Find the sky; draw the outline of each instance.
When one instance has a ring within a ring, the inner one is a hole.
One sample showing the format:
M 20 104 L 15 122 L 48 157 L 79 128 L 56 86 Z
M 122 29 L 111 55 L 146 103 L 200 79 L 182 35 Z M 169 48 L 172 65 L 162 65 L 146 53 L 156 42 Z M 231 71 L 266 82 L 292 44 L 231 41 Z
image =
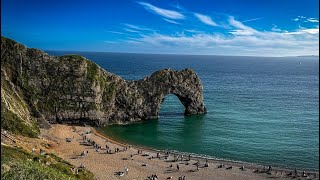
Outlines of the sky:
M 119 0 L 115 1 L 81 0 L 27 0 L 1 0 L 1 35 L 13 39 L 30 47 L 46 50 L 71 51 L 117 52 L 136 53 L 171 54 L 194 54 L 248 56 L 282 56 L 319 55 L 319 0 L 313 0 L 173 0 Z

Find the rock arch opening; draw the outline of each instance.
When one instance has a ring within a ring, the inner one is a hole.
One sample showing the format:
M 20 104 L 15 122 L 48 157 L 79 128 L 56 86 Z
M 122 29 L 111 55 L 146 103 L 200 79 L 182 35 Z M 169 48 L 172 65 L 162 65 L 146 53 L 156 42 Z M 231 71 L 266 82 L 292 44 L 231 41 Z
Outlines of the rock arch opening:
M 179 115 L 183 116 L 184 114 L 185 108 L 184 106 L 177 95 L 173 94 L 167 94 L 163 99 L 161 105 L 160 104 L 160 109 L 159 116 L 172 116 Z

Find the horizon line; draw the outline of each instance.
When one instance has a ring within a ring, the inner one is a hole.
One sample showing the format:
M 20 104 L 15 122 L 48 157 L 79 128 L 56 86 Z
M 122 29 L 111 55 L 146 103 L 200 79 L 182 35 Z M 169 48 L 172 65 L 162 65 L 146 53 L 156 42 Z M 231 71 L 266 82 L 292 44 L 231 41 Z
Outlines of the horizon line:
M 273 58 L 290 57 L 319 57 L 319 55 L 301 55 L 283 56 L 265 56 L 247 55 L 226 55 L 208 54 L 195 54 L 171 53 L 150 53 L 132 52 L 118 52 L 112 51 L 114 52 L 108 51 L 88 51 L 70 50 L 42 50 L 45 52 L 49 51 L 54 52 L 77 52 L 94 53 L 102 53 L 127 54 L 135 54 L 152 55 L 173 55 L 196 56 L 219 56 L 236 57 L 266 57 Z

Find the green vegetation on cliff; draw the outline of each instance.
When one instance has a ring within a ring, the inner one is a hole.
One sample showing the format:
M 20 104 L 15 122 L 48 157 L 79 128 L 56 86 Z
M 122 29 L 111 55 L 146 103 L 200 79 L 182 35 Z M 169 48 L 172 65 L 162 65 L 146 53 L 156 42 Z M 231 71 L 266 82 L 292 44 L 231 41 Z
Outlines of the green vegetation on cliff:
M 97 73 L 98 69 L 98 66 L 94 63 L 88 60 L 86 60 L 87 64 L 87 78 L 91 80 L 91 81 L 96 80 Z
M 12 91 L 12 84 L 11 84 L 3 78 L 1 78 L 1 91 L 2 89 L 1 96 L 1 128 L 5 129 L 12 132 L 12 133 L 21 135 L 29 137 L 37 137 L 39 133 L 39 129 L 36 123 L 36 120 L 30 116 L 26 102 L 22 99 L 23 95 L 22 92 L 16 89 Z M 3 75 L 3 71 L 1 69 L 1 75 Z M 6 76 L 1 76 L 4 77 Z
M 80 168 L 77 174 L 72 172 L 71 169 L 76 167 L 58 157 L 52 154 L 39 155 L 37 154 L 31 154 L 24 150 L 19 148 L 14 148 L 2 145 L 1 146 L 1 179 L 5 180 L 17 179 L 68 179 L 93 180 L 94 178 L 93 174 L 85 169 Z
M 37 127 L 35 123 L 34 123 L 30 126 L 31 125 L 26 125 L 24 121 L 15 114 L 7 109 L 5 103 L 1 101 L 1 128 L 5 129 L 15 134 L 17 134 L 29 137 L 37 137 L 39 133 L 39 129 Z

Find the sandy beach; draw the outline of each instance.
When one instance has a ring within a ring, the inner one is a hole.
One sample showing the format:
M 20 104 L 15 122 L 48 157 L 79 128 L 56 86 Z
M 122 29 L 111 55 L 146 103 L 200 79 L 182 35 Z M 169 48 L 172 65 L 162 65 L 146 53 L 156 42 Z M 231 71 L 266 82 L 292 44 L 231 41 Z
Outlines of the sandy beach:
M 68 161 L 78 167 L 83 166 L 94 174 L 96 179 L 100 180 L 117 179 L 151 179 L 151 176 L 156 174 L 159 179 L 178 179 L 184 177 L 187 179 L 217 179 L 221 180 L 238 179 L 250 180 L 259 179 L 303 179 L 319 179 L 319 172 L 306 172 L 307 177 L 302 177 L 302 171 L 299 171 L 296 177 L 294 170 L 282 169 L 272 167 L 272 170 L 268 172 L 267 167 L 256 165 L 234 162 L 230 162 L 218 160 L 206 159 L 198 157 L 191 157 L 191 161 L 187 155 L 174 161 L 178 156 L 171 153 L 166 159 L 166 153 L 150 149 L 132 146 L 115 141 L 97 132 L 91 127 L 63 125 L 59 124 L 54 124 L 48 129 L 41 129 L 41 135 L 37 138 L 28 138 L 23 136 L 15 135 L 10 136 L 16 141 L 10 145 L 19 146 L 30 151 L 35 147 L 35 154 L 41 149 L 48 153 L 53 153 Z M 88 142 L 94 142 L 100 146 L 99 151 Z M 5 144 L 10 144 L 10 139 L 3 138 Z M 108 146 L 110 152 L 107 152 L 106 145 Z M 114 153 L 118 147 L 119 152 Z M 244 170 L 240 169 L 244 165 Z M 124 171 L 127 167 L 127 173 Z M 196 164 L 198 162 L 198 170 Z M 159 152 L 159 157 L 156 156 Z M 179 170 L 177 168 L 178 164 Z
M 54 153 L 77 166 L 82 166 L 93 172 L 97 180 L 120 179 L 147 179 L 156 173 L 158 179 L 178 179 L 185 176 L 185 179 L 222 179 L 248 180 L 259 179 L 282 178 L 291 179 L 295 175 L 287 175 L 288 170 L 283 170 L 273 169 L 270 173 L 263 172 L 263 167 L 252 166 L 240 163 L 226 162 L 215 160 L 208 160 L 208 167 L 205 167 L 206 159 L 191 157 L 191 160 L 186 156 L 181 159 L 181 155 L 178 161 L 173 161 L 175 155 L 171 154 L 165 160 L 165 153 L 162 151 L 157 159 L 157 151 L 135 147 L 120 143 L 112 140 L 98 133 L 91 127 L 73 126 L 54 124 L 50 129 L 41 129 L 40 139 L 25 138 L 21 137 L 16 137 L 18 144 L 26 149 L 31 150 L 34 146 L 36 152 L 42 149 L 49 153 Z M 319 173 L 311 173 L 307 172 L 308 177 L 303 177 L 300 171 L 298 179 L 318 179 Z M 98 151 L 91 145 L 87 141 L 94 141 L 101 147 Z M 106 151 L 106 144 L 111 152 Z M 258 167 L 260 172 L 254 172 Z M 239 169 L 243 164 L 244 170 Z M 115 153 L 116 147 L 120 151 Z M 198 170 L 196 164 L 199 160 Z M 224 167 L 218 167 L 224 163 Z M 127 173 L 124 171 L 127 166 Z M 84 142 L 84 136 L 86 136 L 86 140 Z M 138 155 L 138 150 L 142 151 Z M 179 170 L 176 169 L 178 164 Z M 84 152 L 85 155 L 80 155 Z

